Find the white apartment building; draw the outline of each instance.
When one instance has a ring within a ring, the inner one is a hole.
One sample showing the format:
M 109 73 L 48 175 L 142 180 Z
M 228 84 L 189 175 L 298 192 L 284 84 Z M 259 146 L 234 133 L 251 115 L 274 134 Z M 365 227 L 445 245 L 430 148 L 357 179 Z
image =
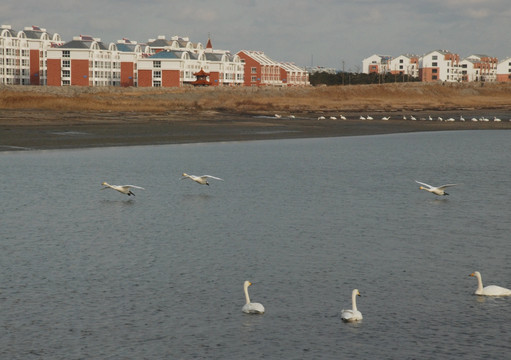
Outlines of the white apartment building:
M 47 81 L 47 69 L 46 64 L 47 50 L 56 46 L 62 45 L 63 43 L 59 34 L 49 34 L 46 29 L 35 26 L 27 27 L 20 31 L 14 31 L 10 25 L 1 25 L 0 30 L 0 84 L 23 85 L 46 85 Z
M 416 55 L 411 55 L 407 54 L 405 55 L 401 55 L 395 58 L 392 58 L 389 63 L 389 72 L 393 74 L 399 75 L 408 75 L 412 77 L 419 77 L 419 62 L 420 56 Z
M 370 74 L 371 73 L 386 74 L 384 73 L 390 72 L 390 63 L 392 59 L 392 56 L 386 55 L 379 55 L 375 54 L 367 58 L 362 60 L 362 73 Z
M 511 57 L 502 60 L 497 64 L 497 68 L 496 75 L 497 79 L 496 81 L 502 82 L 506 82 L 511 81 Z
M 446 50 L 436 50 L 428 53 L 420 58 L 419 65 L 419 76 L 421 81 L 428 82 L 437 81 L 456 82 L 461 81 L 461 74 L 459 70 L 459 55 L 450 52 Z

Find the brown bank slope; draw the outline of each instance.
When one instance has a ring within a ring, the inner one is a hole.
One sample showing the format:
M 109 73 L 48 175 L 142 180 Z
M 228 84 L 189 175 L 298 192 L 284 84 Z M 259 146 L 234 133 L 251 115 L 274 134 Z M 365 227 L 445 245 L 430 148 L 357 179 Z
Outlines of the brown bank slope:
M 381 85 L 366 85 L 335 87 L 284 88 L 107 88 L 8 86 L 0 87 L 0 150 L 23 148 L 37 149 L 97 146 L 173 143 L 334 136 L 392 133 L 401 132 L 464 129 L 511 129 L 511 84 L 453 84 L 393 83 Z M 452 116 L 458 119 L 462 115 L 468 120 L 473 116 L 502 117 L 502 122 L 451 122 L 402 120 L 404 114 L 408 119 L 413 113 L 417 118 L 431 116 Z M 371 114 L 376 121 L 358 121 L 360 114 Z M 340 113 L 347 116 L 349 121 L 329 120 L 330 115 L 339 117 Z M 392 116 L 390 121 L 379 120 L 384 114 Z M 327 119 L 318 121 L 319 115 L 324 115 Z M 274 114 L 283 115 L 277 119 Z

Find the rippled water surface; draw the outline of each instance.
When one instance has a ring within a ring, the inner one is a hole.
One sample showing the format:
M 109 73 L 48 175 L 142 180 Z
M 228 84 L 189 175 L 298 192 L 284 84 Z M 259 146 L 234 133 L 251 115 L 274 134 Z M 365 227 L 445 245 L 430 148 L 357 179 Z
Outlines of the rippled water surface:
M 511 131 L 462 131 L 318 139 L 157 146 L 1 153 L 0 259 L 2 267 L 0 290 L 0 358 L 5 359 L 324 359 L 359 358 L 365 359 L 506 358 L 511 353 L 511 298 L 479 298 L 473 294 L 477 281 L 467 275 L 479 269 L 487 286 L 492 283 L 511 288 L 510 195 Z M 351 307 L 351 290 L 359 288 L 358 308 L 365 318 L 358 324 L 342 323 L 340 309 Z M 250 297 L 267 308 L 263 316 L 243 314 L 243 280 L 251 280 Z M 433 184 L 459 183 L 442 199 L 419 189 L 414 179 Z M 143 186 L 132 198 L 111 190 L 100 191 L 102 182 Z M 225 179 L 202 186 L 179 177 L 183 173 L 216 175 Z

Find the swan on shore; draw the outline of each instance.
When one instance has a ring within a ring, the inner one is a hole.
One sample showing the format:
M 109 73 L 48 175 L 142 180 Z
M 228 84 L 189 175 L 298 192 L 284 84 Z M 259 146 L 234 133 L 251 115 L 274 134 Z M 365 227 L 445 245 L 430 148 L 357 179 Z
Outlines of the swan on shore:
M 417 183 L 422 185 L 424 185 L 419 187 L 419 189 L 428 191 L 436 195 L 441 196 L 450 195 L 444 191 L 445 188 L 455 186 L 458 184 L 447 184 L 436 187 L 415 180 Z
M 198 176 L 194 175 L 190 175 L 186 173 L 183 173 L 182 176 L 181 180 L 188 178 L 202 185 L 208 185 L 209 187 L 208 179 L 214 179 L 222 181 L 225 181 L 222 179 L 214 176 L 208 175 L 204 175 Z
M 489 296 L 511 296 L 511 290 L 509 289 L 494 285 L 490 285 L 483 288 L 482 279 L 480 272 L 476 271 L 472 273 L 468 276 L 476 277 L 478 282 L 478 286 L 475 292 L 476 295 Z
M 366 115 L 366 119 L 369 120 L 373 120 L 373 116 L 372 118 L 369 114 L 367 117 Z
M 146 190 L 142 187 L 141 187 L 133 185 L 111 185 L 106 182 L 102 182 L 103 187 L 104 186 L 101 190 L 107 189 L 110 188 L 119 192 L 125 194 L 129 196 L 135 196 L 135 194 L 129 189 L 134 188 L 144 190 Z
M 243 312 L 249 314 L 262 314 L 266 311 L 263 305 L 259 303 L 252 303 L 249 296 L 248 291 L 248 287 L 253 284 L 249 281 L 245 281 L 243 286 L 246 302 L 242 309 Z
M 332 120 L 336 120 L 338 119 L 334 116 L 330 116 L 329 119 Z
M 358 311 L 356 304 L 356 297 L 361 295 L 358 289 L 354 289 L 352 292 L 352 309 L 344 310 L 344 308 L 341 312 L 341 319 L 346 322 L 351 322 L 358 321 L 363 319 L 363 317 L 360 311 Z
M 386 117 L 382 117 L 382 120 L 387 121 L 390 119 L 390 116 Z
M 346 120 L 346 117 L 345 116 L 341 114 L 339 117 L 341 120 Z
M 319 115 L 318 120 L 324 120 L 327 119 L 323 116 L 320 116 Z
M 366 120 L 366 118 L 365 117 L 361 115 L 359 118 L 359 120 Z

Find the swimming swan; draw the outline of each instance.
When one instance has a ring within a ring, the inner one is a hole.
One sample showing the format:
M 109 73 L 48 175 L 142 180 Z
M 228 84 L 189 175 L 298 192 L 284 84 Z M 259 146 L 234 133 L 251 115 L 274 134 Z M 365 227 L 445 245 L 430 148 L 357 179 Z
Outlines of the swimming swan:
M 352 309 L 350 310 L 344 310 L 344 308 L 341 312 L 341 319 L 346 322 L 351 322 L 358 321 L 363 319 L 361 312 L 357 310 L 356 301 L 356 297 L 361 295 L 358 289 L 354 289 L 352 292 Z
M 181 180 L 187 178 L 188 178 L 202 185 L 208 185 L 209 187 L 209 184 L 207 180 L 209 178 L 223 181 L 223 179 L 214 176 L 208 175 L 204 175 L 200 176 L 190 175 L 186 173 L 183 173 L 182 176 Z
M 244 284 L 244 291 L 246 300 L 246 304 L 242 307 L 242 311 L 245 313 L 250 314 L 262 314 L 266 311 L 263 305 L 259 303 L 252 303 L 250 302 L 250 298 L 248 292 L 248 287 L 253 284 L 249 281 L 245 281 Z
M 458 184 L 447 184 L 436 187 L 420 182 L 416 180 L 415 180 L 417 183 L 423 185 L 419 189 L 425 190 L 439 196 L 441 196 L 450 195 L 444 191 L 445 188 L 453 186 L 455 186 Z
M 511 290 L 509 289 L 494 285 L 490 285 L 483 288 L 482 279 L 481 274 L 477 271 L 476 271 L 469 275 L 477 278 L 478 283 L 478 287 L 476 291 L 475 292 L 476 295 L 493 296 L 511 296 Z
M 134 197 L 135 195 L 129 188 L 133 188 L 145 190 L 144 188 L 138 186 L 130 185 L 111 185 L 104 181 L 101 185 L 106 186 L 101 189 L 102 190 L 110 188 L 127 195 L 129 196 L 133 195 Z

